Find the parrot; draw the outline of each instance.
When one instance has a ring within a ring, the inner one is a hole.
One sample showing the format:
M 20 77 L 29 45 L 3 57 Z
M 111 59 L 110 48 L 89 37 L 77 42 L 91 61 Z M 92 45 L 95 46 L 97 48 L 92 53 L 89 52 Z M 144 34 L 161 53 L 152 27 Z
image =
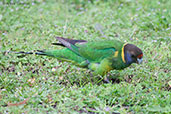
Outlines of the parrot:
M 91 69 L 89 70 L 93 71 L 93 75 L 101 75 L 104 79 L 105 82 L 109 82 L 108 78 L 104 76 L 110 71 L 113 70 L 121 70 L 125 68 L 130 66 L 133 63 L 141 64 L 143 60 L 143 54 L 142 50 L 133 44 L 121 42 L 121 41 L 115 39 L 111 40 L 90 41 L 82 40 L 77 40 L 66 38 L 60 37 L 56 37 L 56 39 L 60 42 L 58 43 L 52 43 L 52 45 L 60 46 L 65 47 L 61 49 L 49 50 L 38 50 L 33 54 L 46 56 L 57 58 L 58 60 L 70 62 L 79 67 L 84 68 Z M 19 52 L 17 53 L 28 54 L 32 54 L 34 53 L 32 52 Z

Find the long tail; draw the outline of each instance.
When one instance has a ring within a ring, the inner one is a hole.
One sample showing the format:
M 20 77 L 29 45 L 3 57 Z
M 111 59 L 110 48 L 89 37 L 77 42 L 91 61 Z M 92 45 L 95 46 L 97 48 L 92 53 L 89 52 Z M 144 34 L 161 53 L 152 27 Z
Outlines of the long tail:
M 53 43 L 51 44 L 56 45 L 68 48 L 69 49 L 79 56 L 80 56 L 79 52 L 78 51 L 78 47 L 74 45 L 77 44 L 84 44 L 88 42 L 84 40 L 74 40 L 66 38 L 60 37 L 56 37 L 60 43 Z M 52 50 L 47 51 L 49 50 L 35 50 L 37 51 L 27 52 L 22 51 L 18 52 L 12 51 L 6 51 L 1 53 L 12 53 L 25 55 L 29 54 L 42 55 L 48 56 L 57 57 L 56 54 L 59 55 L 57 54 L 62 54 L 66 55 L 67 54 L 64 50 L 64 53 L 63 51 L 59 53 L 58 52 L 60 51 L 54 50 L 56 51 Z M 70 53 L 69 54 L 70 56 Z
M 21 52 L 9 51 L 5 51 L 1 53 L 7 53 L 5 54 L 9 53 L 22 54 L 29 54 L 42 55 L 46 55 L 43 50 L 36 50 L 38 51 L 29 52 L 19 51 Z
M 24 57 L 24 56 L 29 54 L 36 55 L 40 55 L 52 57 L 57 58 L 59 60 L 65 61 L 69 61 L 77 64 L 81 63 L 86 60 L 84 59 L 86 58 L 83 58 L 80 56 L 74 53 L 69 49 L 65 48 L 67 49 L 55 50 L 39 50 L 28 52 L 21 51 L 19 52 L 7 51 L 4 53 L 8 53 L 21 54 L 17 57 Z

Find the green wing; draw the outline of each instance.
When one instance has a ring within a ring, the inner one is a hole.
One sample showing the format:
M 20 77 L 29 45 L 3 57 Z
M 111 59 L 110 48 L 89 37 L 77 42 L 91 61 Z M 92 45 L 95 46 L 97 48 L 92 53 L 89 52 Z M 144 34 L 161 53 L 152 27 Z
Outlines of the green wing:
M 118 41 L 114 40 L 110 41 L 103 41 L 91 42 L 87 42 L 83 44 L 75 44 L 75 45 L 69 42 L 62 38 L 63 39 L 59 38 L 57 39 L 66 47 L 78 55 L 86 59 L 91 62 L 91 61 L 95 62 L 99 62 L 104 59 L 104 58 L 113 56 L 115 52 L 119 49 L 120 49 L 120 45 L 122 45 L 122 43 Z
M 112 40 L 114 41 L 103 41 L 93 42 L 87 43 L 83 45 L 78 46 L 79 48 L 78 50 L 80 55 L 89 60 L 92 61 L 100 62 L 102 60 L 107 57 L 110 57 L 114 55 L 116 51 L 120 50 L 120 48 L 119 48 L 121 44 L 120 43 L 120 42 L 115 43 L 116 41 Z
M 89 60 L 90 61 L 99 62 L 103 59 L 107 57 L 109 57 L 113 55 L 114 55 L 114 54 L 116 50 L 115 48 L 110 48 L 112 47 L 109 48 L 97 49 L 86 46 L 84 47 L 79 48 L 79 52 L 80 56 L 81 56 Z

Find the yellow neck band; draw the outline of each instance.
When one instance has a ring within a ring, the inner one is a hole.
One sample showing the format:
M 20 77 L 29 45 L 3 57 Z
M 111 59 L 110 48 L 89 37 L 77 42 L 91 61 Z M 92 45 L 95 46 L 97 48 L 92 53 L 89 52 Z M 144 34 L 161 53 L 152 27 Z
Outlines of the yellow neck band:
M 125 43 L 122 48 L 121 56 L 124 63 L 126 63 L 125 58 L 124 52 L 124 48 L 127 43 Z

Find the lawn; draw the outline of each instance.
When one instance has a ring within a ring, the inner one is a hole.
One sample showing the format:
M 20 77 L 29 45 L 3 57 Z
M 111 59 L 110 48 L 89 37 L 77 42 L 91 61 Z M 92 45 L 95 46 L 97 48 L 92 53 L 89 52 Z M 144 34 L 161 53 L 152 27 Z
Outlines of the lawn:
M 8 113 L 12 113 L 16 114 L 21 113 L 25 114 L 36 113 L 84 113 L 93 114 L 97 113 L 130 114 L 141 114 L 148 113 L 167 114 L 171 113 L 171 7 L 171 2 L 168 0 L 85 0 L 30 0 L 2 0 L 0 3 L 0 114 Z M 139 65 L 133 64 L 129 67 L 121 71 L 114 70 L 108 73 L 112 83 L 104 83 L 99 76 L 91 76 L 89 70 L 76 67 L 72 63 L 58 61 L 57 59 L 49 57 L 33 55 L 18 55 L 14 53 L 7 53 L 7 51 L 28 51 L 46 49 L 58 49 L 62 48 L 50 44 L 56 42 L 55 36 L 61 36 L 66 38 L 81 39 L 91 41 L 115 39 L 125 42 L 128 42 L 136 45 L 142 49 L 144 54 L 143 63 Z

